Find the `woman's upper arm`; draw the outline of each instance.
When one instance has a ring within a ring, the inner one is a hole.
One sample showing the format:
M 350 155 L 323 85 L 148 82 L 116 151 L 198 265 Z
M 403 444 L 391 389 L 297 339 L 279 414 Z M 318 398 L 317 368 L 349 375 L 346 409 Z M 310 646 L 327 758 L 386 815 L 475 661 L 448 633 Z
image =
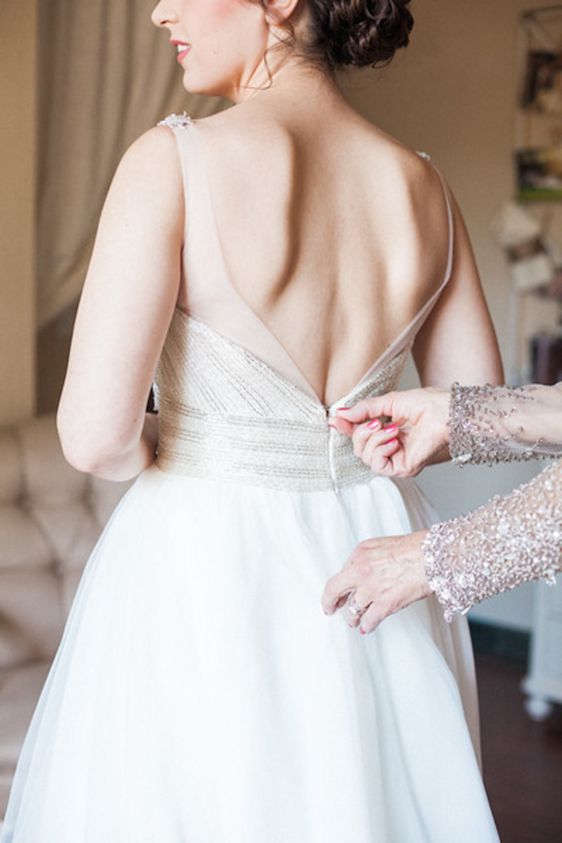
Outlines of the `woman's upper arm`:
M 503 383 L 503 370 L 496 336 L 484 295 L 473 251 L 462 215 L 458 205 L 451 192 L 454 227 L 453 260 L 449 281 L 415 340 L 413 354 L 422 385 L 448 388 L 453 381 L 470 384 L 479 384 L 487 382 L 494 384 Z
M 152 127 L 130 145 L 118 165 L 104 203 L 74 325 L 67 371 L 57 413 L 57 425 L 65 455 L 80 458 L 89 451 L 106 455 L 126 451 L 140 439 L 149 391 L 176 301 L 181 275 L 181 254 L 184 224 L 184 199 L 180 164 L 173 132 L 166 127 Z

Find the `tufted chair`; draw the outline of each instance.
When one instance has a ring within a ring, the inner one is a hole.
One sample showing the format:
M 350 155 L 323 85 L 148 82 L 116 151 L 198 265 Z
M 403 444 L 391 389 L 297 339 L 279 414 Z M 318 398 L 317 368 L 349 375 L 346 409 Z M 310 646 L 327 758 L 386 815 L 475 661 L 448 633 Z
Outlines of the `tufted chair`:
M 4 816 L 7 799 L 18 755 L 35 706 L 63 631 L 65 620 L 84 565 L 104 525 L 119 499 L 132 481 L 118 483 L 101 480 L 74 470 L 63 458 L 52 413 L 0 430 L 0 817 Z

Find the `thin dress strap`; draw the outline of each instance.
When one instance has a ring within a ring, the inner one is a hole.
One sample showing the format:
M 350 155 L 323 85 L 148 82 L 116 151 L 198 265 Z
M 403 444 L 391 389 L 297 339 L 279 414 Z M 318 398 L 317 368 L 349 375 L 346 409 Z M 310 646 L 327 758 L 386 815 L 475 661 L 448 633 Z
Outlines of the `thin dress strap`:
M 443 282 L 437 292 L 441 292 L 442 288 L 446 285 L 450 277 L 452 268 L 453 258 L 454 230 L 454 221 L 452 205 L 452 199 L 449 187 L 446 180 L 438 167 L 433 162 L 427 153 L 418 153 L 428 161 L 437 173 L 440 179 L 443 188 L 446 204 L 448 223 L 448 259 Z
M 454 221 L 451 195 L 446 181 L 440 170 L 433 162 L 427 153 L 418 151 L 418 155 L 428 161 L 438 174 L 442 185 L 446 203 L 448 226 L 448 244 L 447 263 L 443 279 L 439 286 L 411 320 L 365 373 L 358 384 L 363 384 L 371 377 L 376 370 L 383 367 L 396 355 L 412 342 L 420 328 L 432 309 L 449 280 L 452 272 L 454 245 Z
M 211 198 L 204 151 L 196 122 L 185 111 L 182 115 L 171 114 L 156 125 L 166 125 L 173 130 L 177 142 L 183 177 L 186 215 L 182 256 L 182 270 L 187 299 L 187 311 L 190 316 L 255 354 L 314 399 L 318 397 L 302 371 L 277 337 L 237 291 L 229 279 Z
M 156 126 L 166 126 L 172 129 L 177 142 L 179 156 L 183 183 L 183 192 L 185 200 L 189 196 L 188 185 L 188 171 L 187 160 L 188 156 L 185 148 L 187 140 L 187 136 L 181 140 L 176 129 L 184 130 L 192 125 L 192 119 L 185 111 L 181 114 L 172 113 L 158 122 Z M 187 220 L 187 206 L 186 208 L 186 222 Z

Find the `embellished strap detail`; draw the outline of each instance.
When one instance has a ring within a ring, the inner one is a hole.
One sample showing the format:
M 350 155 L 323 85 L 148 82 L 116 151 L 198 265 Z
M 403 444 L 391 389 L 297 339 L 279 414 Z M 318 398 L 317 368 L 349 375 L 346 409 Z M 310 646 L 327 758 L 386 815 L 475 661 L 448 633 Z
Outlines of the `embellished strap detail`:
M 155 125 L 164 125 L 173 129 L 178 128 L 186 128 L 193 123 L 191 116 L 184 110 L 182 114 L 172 113 L 161 120 Z
M 422 158 L 426 160 L 431 161 L 431 157 L 428 152 L 417 150 L 416 149 L 416 153 Z

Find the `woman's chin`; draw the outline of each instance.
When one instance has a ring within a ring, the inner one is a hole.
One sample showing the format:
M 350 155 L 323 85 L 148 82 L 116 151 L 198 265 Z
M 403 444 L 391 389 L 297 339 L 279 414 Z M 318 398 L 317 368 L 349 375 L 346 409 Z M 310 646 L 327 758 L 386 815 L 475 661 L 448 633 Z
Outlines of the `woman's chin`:
M 202 80 L 197 80 L 193 74 L 184 73 L 182 80 L 182 85 L 187 92 L 194 95 L 212 96 L 219 97 L 224 96 L 223 91 L 219 91 L 217 86 L 210 83 L 206 83 Z

